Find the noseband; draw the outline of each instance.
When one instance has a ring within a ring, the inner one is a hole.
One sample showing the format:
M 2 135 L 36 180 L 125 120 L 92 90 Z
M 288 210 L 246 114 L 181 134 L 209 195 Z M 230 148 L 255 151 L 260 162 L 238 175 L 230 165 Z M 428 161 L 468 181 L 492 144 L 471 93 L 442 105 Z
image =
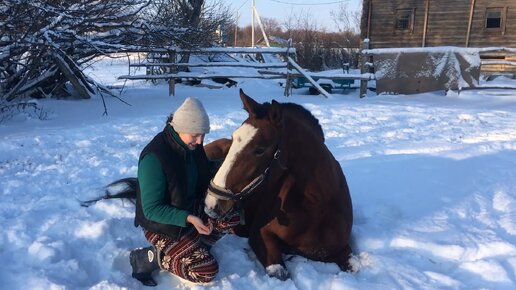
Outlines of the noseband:
M 275 152 L 268 167 L 264 171 L 264 172 L 255 178 L 246 186 L 239 192 L 235 193 L 230 190 L 220 187 L 213 183 L 213 178 L 210 182 L 208 186 L 208 194 L 222 200 L 231 200 L 239 202 L 245 199 L 253 194 L 255 189 L 263 182 L 268 175 L 273 161 L 279 159 L 280 149 L 278 148 Z

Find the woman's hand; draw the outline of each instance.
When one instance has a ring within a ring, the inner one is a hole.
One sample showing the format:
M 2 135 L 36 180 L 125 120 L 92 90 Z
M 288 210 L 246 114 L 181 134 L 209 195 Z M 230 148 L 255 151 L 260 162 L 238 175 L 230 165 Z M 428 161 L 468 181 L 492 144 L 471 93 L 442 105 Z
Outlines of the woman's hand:
M 215 230 L 222 233 L 232 232 L 233 228 L 239 225 L 241 220 L 240 213 L 237 211 L 233 211 L 229 213 L 222 219 L 216 219 L 208 218 L 208 223 L 212 225 L 214 230 Z
M 186 221 L 190 223 L 195 227 L 199 234 L 206 235 L 210 235 L 213 229 L 213 227 L 211 224 L 205 225 L 203 221 L 198 217 L 193 215 L 188 215 Z

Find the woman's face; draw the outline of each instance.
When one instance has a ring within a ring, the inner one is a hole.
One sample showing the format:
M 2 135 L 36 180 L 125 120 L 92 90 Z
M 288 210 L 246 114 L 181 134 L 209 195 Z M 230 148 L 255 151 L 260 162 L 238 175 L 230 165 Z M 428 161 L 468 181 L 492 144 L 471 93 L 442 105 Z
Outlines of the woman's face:
M 200 134 L 182 133 L 178 133 L 178 134 L 180 138 L 187 146 L 189 150 L 195 150 L 196 146 L 202 144 L 205 136 L 205 134 Z

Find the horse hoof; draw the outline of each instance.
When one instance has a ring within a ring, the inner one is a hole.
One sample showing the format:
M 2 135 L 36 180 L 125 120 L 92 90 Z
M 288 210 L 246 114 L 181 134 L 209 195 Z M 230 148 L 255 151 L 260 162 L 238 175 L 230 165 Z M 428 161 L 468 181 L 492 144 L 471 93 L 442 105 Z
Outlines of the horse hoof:
M 269 276 L 274 277 L 282 281 L 284 281 L 290 278 L 290 276 L 288 272 L 285 267 L 279 264 L 276 264 L 266 267 L 266 271 Z

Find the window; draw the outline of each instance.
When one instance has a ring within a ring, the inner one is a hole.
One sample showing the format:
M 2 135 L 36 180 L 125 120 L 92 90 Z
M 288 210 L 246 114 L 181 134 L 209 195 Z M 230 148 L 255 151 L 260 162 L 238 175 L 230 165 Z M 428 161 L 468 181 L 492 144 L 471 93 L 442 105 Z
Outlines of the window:
M 485 24 L 485 28 L 502 28 L 502 8 L 487 8 L 486 11 Z
M 396 12 L 396 16 L 395 29 L 398 30 L 412 30 L 414 11 L 413 9 L 398 9 Z

